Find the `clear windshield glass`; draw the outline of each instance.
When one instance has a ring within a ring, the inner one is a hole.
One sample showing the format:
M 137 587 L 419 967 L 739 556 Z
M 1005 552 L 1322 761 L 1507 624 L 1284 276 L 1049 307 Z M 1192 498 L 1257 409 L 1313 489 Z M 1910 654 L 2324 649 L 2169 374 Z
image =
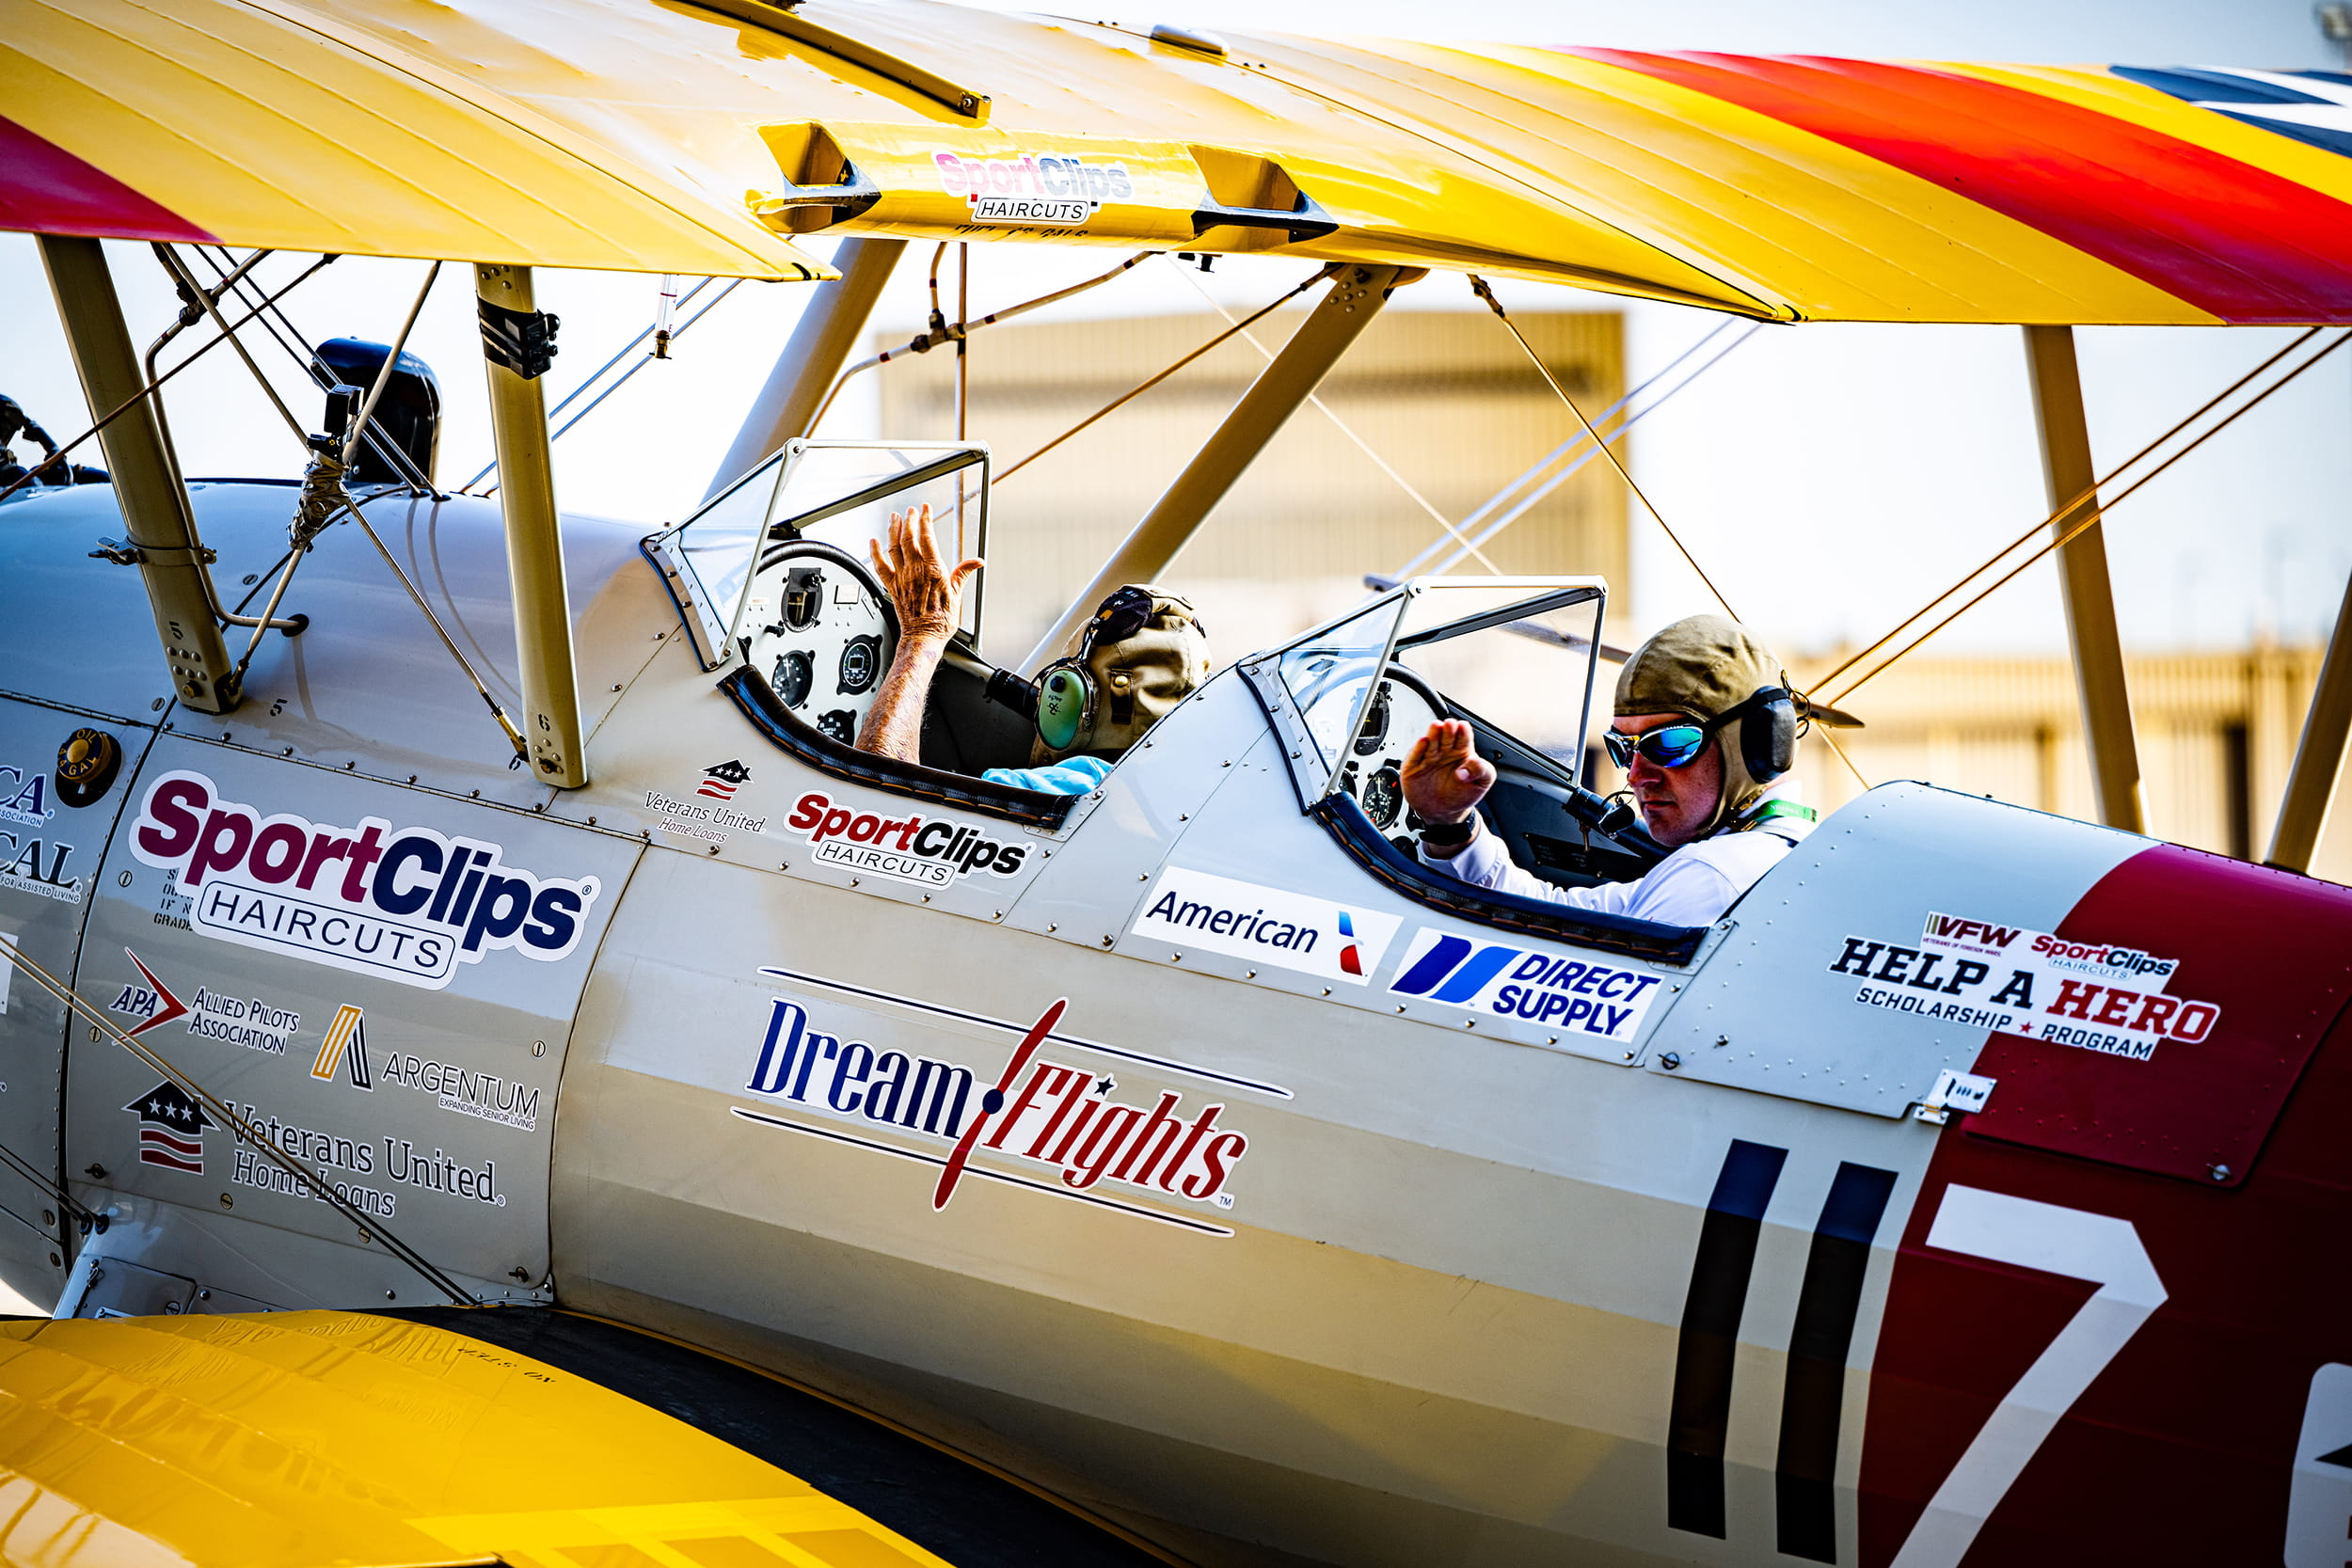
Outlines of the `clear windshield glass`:
M 1398 588 L 1354 615 L 1311 635 L 1279 655 L 1277 671 L 1320 757 L 1317 778 L 1336 771 L 1357 729 L 1373 677 L 1412 597 L 1407 590 Z
M 1456 704 L 1577 771 L 1596 723 L 1587 706 L 1588 680 L 1594 675 L 1592 643 L 1599 624 L 1602 597 L 1574 589 L 1531 598 L 1523 585 L 1489 586 L 1467 579 L 1430 587 L 1408 616 L 1394 657 Z

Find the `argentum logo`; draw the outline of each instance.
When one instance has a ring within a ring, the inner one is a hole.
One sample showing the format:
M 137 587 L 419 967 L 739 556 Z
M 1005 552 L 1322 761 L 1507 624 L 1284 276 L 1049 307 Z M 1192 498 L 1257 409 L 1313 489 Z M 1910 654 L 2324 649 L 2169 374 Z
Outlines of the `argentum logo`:
M 601 890 L 597 878 L 552 879 L 502 863 L 502 846 L 369 817 L 347 829 L 225 800 L 210 777 L 185 770 L 164 774 L 148 790 L 132 831 L 132 851 L 144 863 L 171 870 L 190 904 L 190 927 L 211 937 L 430 989 L 446 988 L 458 966 L 503 949 L 538 961 L 557 961 L 576 949 L 586 912 Z
M 1365 985 L 1401 925 L 1399 918 L 1287 891 L 1171 866 L 1164 870 L 1131 928 L 1135 934 L 1167 941 L 1176 949 L 1206 950 L 1354 985 Z

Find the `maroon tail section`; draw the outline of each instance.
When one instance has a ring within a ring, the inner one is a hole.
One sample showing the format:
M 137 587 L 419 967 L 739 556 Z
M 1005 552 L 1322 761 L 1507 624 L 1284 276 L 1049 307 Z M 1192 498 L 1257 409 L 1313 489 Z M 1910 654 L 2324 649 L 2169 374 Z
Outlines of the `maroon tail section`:
M 2352 1357 L 2352 1272 L 2344 1243 L 2352 1232 L 2352 1023 L 2342 1013 L 2352 969 L 2352 892 L 2166 846 L 2126 861 L 2088 894 L 2057 934 L 2181 959 L 2171 991 L 2218 1003 L 2221 1020 L 2201 1044 L 2168 1039 L 2145 1061 L 2006 1036 L 1992 1042 L 1976 1070 L 1998 1080 L 1992 1107 L 2015 1106 L 1999 1123 L 1945 1131 L 1899 1246 L 1874 1361 L 1861 1473 L 1860 1533 L 1863 1568 L 1889 1564 L 1934 1493 L 2005 1395 L 2091 1294 L 2090 1283 L 1927 1247 L 1926 1239 L 1949 1185 L 1964 1185 L 2131 1222 L 2169 1295 L 2070 1408 L 1992 1513 L 1964 1561 L 1976 1565 L 2122 1563 L 2192 1567 L 2279 1561 L 2297 1438 L 2313 1370 Z M 2226 1183 L 2202 1171 L 2225 1147 L 2233 1166 Z
M 77 236 L 213 244 L 220 243 L 216 238 L 84 160 L 5 117 L 0 117 L 0 230 Z

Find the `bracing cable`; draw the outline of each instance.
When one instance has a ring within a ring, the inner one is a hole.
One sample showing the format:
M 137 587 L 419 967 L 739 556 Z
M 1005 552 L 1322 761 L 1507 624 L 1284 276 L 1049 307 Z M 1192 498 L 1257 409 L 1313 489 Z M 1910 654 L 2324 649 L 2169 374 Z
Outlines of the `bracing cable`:
M 1829 701 L 1841 705 L 1863 686 L 1924 643 L 2032 565 L 2099 524 L 2105 515 L 2135 493 L 2352 340 L 2349 329 L 2308 359 L 2202 433 L 2102 505 L 2091 507 L 2085 515 L 2044 542 L 2038 549 L 1915 639 L 1852 680 Z M 2096 492 L 2096 483 L 2050 515 L 2045 526 L 2054 526 L 2070 515 Z M 2250 381 L 2250 374 L 2233 386 L 2232 391 Z M 1963 586 L 1980 572 L 1963 579 Z M 1949 597 L 1954 589 L 1938 598 Z M 2218 398 L 2204 406 L 2211 408 Z
M 1186 354 L 1049 440 L 992 478 L 993 483 L 1000 484 L 1008 478 L 1227 341 L 1275 310 L 1332 275 L 1341 263 L 1332 263 L 1316 272 L 1292 290 Z
M 1995 565 L 2009 554 L 2029 543 L 2043 528 L 2057 525 L 2111 483 L 2193 423 L 2309 341 L 2321 329 L 2312 326 L 2103 475 L 2004 546 L 1868 645 L 1855 652 L 1820 678 L 1825 685 L 1878 651 Z
M 1647 498 L 1612 449 L 1600 436 L 1577 404 L 1518 328 L 1486 281 L 1476 274 L 1467 275 L 1475 294 L 1483 300 L 1514 338 L 1542 377 L 1578 420 L 1587 437 L 1591 439 L 1643 506 L 1646 509 L 1727 615 L 1735 622 L 1740 618 L 1686 546 Z
M 322 1177 L 310 1170 L 229 1105 L 148 1046 L 124 1031 L 21 949 L 13 955 L 14 965 L 69 1009 L 123 1048 L 197 1102 L 246 1143 L 356 1226 L 363 1238 L 381 1242 L 390 1253 L 459 1306 L 479 1306 L 477 1299 L 417 1251 L 389 1231 L 378 1218 L 363 1213 Z
M 117 419 L 154 394 L 162 387 L 226 340 L 225 336 L 215 336 L 176 365 L 140 387 L 81 434 L 58 447 L 55 452 L 0 491 L 0 500 L 33 483 L 40 472 L 111 425 Z M 239 327 L 246 325 L 321 269 L 340 258 L 326 254 L 276 293 L 268 296 L 231 325 Z

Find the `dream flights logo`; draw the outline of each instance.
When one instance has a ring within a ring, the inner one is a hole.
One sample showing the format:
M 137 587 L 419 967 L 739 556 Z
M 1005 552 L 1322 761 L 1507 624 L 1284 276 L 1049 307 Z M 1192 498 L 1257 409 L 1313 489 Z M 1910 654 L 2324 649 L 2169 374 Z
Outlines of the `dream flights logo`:
M 140 1162 L 190 1174 L 203 1174 L 202 1132 L 215 1124 L 199 1102 L 171 1082 L 164 1081 L 122 1109 L 138 1115 L 140 1125 Z

